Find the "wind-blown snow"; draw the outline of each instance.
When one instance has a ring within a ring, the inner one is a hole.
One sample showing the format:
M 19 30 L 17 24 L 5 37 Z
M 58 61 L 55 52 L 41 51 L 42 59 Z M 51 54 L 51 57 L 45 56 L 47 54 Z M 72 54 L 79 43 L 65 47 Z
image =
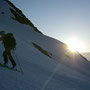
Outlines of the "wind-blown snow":
M 15 52 L 21 65 L 24 75 L 18 72 L 12 71 L 2 67 L 0 67 L 0 90 L 90 90 L 90 63 L 85 60 L 79 54 L 79 53 L 74 54 L 70 53 L 69 52 L 66 48 L 67 46 L 63 43 L 59 41 L 52 38 L 46 36 L 42 34 L 35 31 L 33 27 L 25 24 L 22 24 L 16 21 L 11 18 L 14 15 L 10 12 L 9 8 L 13 8 L 7 2 L 3 0 L 0 0 L 1 1 L 0 3 L 0 30 L 4 30 L 7 32 L 12 32 L 14 35 L 17 41 L 17 47 Z M 51 57 L 51 58 L 46 55 L 43 53 L 32 44 L 33 43 L 34 43 L 47 52 Z M 0 58 L 1 56 L 0 62 L 3 63 L 3 59 L 2 55 L 4 48 L 1 42 L 0 44 Z M 20 70 L 17 60 L 15 56 L 12 51 L 12 54 L 17 64 L 17 68 Z M 10 60 L 9 62 L 9 66 L 11 66 Z M 2 12 L 4 12 L 4 14 L 1 13 Z

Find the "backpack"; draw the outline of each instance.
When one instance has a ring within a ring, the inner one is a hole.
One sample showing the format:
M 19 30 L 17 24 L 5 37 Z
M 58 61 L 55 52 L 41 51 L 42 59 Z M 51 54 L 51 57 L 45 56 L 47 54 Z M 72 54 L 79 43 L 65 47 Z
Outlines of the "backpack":
M 16 41 L 12 33 L 9 33 L 5 34 L 5 36 L 3 40 L 4 47 L 7 48 L 14 49 L 16 46 Z

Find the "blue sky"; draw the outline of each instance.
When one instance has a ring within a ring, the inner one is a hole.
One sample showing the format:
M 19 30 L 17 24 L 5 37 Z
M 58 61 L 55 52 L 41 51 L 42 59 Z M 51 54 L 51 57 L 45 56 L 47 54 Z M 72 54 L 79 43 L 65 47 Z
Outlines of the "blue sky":
M 69 38 L 74 37 L 78 38 L 80 40 L 84 43 L 87 48 L 88 51 L 90 51 L 90 39 L 89 41 L 90 37 L 90 0 L 9 0 L 15 4 L 19 9 L 23 10 L 22 11 L 30 20 L 40 31 L 44 33 L 44 34 L 57 39 L 63 42 L 66 42 Z

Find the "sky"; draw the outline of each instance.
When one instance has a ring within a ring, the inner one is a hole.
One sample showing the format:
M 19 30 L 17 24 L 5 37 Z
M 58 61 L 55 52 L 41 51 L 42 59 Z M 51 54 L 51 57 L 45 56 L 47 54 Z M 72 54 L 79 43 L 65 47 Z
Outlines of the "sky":
M 30 19 L 30 20 L 42 33 L 46 35 L 54 38 L 66 43 L 67 41 L 68 40 L 74 37 L 75 37 L 81 41 L 83 42 L 86 47 L 86 51 L 90 52 L 90 39 L 89 41 L 90 37 L 90 0 L 10 0 L 15 6 L 22 10 L 22 11 L 27 18 Z

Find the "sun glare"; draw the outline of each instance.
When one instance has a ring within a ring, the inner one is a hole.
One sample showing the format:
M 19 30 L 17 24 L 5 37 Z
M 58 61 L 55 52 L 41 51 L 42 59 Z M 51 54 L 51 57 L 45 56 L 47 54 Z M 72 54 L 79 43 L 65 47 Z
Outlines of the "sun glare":
M 69 40 L 68 39 L 67 43 L 69 50 L 73 51 L 71 52 L 76 52 L 77 51 L 81 53 L 81 52 L 85 52 L 85 47 L 83 43 L 79 40 L 74 38 L 73 38 Z

